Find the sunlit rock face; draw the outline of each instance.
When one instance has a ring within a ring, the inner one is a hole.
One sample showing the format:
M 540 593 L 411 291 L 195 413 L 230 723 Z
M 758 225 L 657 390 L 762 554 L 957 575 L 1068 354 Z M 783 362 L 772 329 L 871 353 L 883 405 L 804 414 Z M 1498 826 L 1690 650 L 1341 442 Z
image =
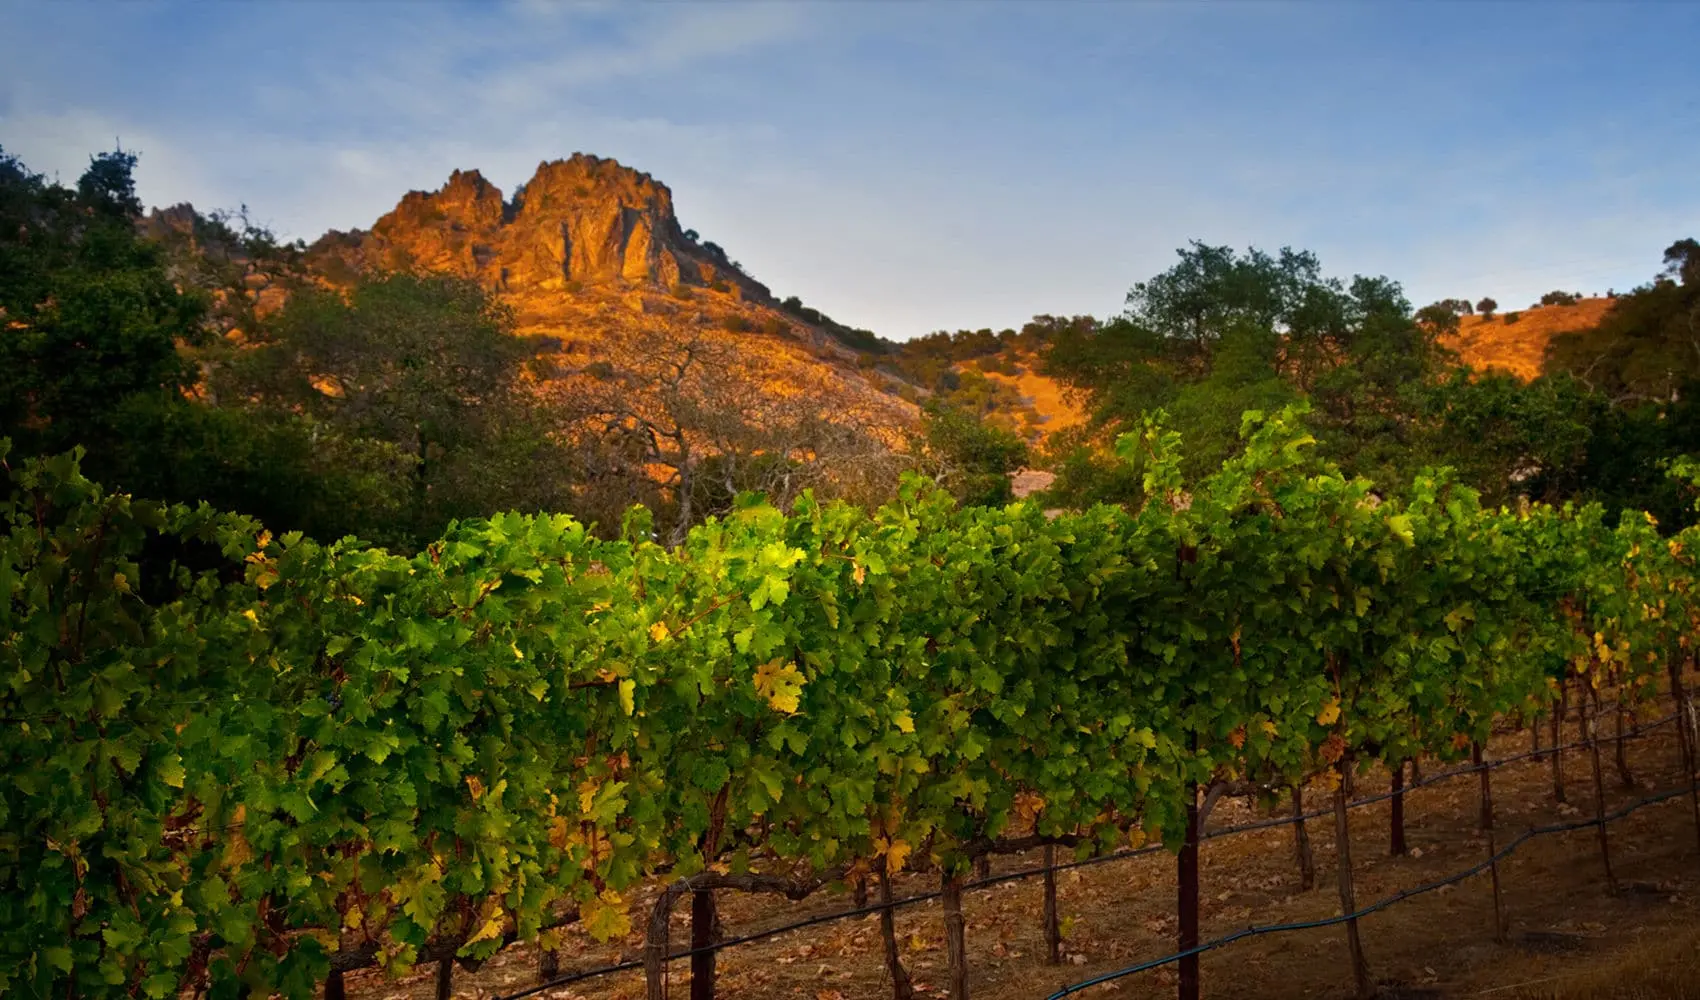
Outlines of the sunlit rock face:
M 669 291 L 677 286 L 725 285 L 737 298 L 770 303 L 769 290 L 731 266 L 724 256 L 686 236 L 676 220 L 671 191 L 648 175 L 592 155 L 576 154 L 569 159 L 546 162 L 508 199 L 477 171 L 457 171 L 435 192 L 410 192 L 369 230 L 328 234 L 313 247 L 315 255 L 339 258 L 357 270 L 414 268 L 474 278 L 508 293 L 569 290 L 589 285 L 621 284 Z

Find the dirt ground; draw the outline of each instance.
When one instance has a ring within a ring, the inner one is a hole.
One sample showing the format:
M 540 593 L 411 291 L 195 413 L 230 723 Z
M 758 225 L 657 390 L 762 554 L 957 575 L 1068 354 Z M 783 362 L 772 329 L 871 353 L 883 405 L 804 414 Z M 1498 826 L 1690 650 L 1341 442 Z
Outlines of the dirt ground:
M 1700 998 L 1700 843 L 1690 800 L 1685 794 L 1639 810 L 1610 826 L 1611 861 L 1621 890 L 1609 893 L 1595 829 L 1534 838 L 1498 867 L 1511 934 L 1505 946 L 1494 943 L 1490 879 L 1483 875 L 1403 901 L 1360 922 L 1364 947 L 1381 995 L 1390 998 L 1494 997 L 1498 1000 Z M 1065 985 L 1175 950 L 1175 860 L 1159 854 L 1072 870 L 1058 875 L 1059 908 L 1065 929 L 1063 965 L 1043 964 L 1040 878 L 1009 882 L 964 895 L 972 995 L 979 1000 L 1041 1000 Z M 1317 863 L 1317 888 L 1301 893 L 1290 826 L 1208 840 L 1201 849 L 1202 931 L 1206 940 L 1252 925 L 1332 916 L 1339 912 L 1331 818 L 1307 824 Z M 718 997 L 878 1000 L 892 996 L 880 953 L 876 916 L 826 923 L 720 953 Z M 1408 855 L 1389 856 L 1389 804 L 1354 809 L 1351 825 L 1357 901 L 1360 906 L 1474 865 L 1486 856 L 1486 840 L 1476 829 L 1477 780 L 1469 775 L 1415 789 L 1405 799 Z M 1212 998 L 1352 997 L 1344 926 L 1247 938 L 1202 956 L 1203 994 Z M 1566 806 L 1553 802 L 1550 763 L 1532 760 L 1497 769 L 1493 777 L 1499 845 L 1532 826 L 1590 817 L 1594 808 L 1592 772 L 1584 750 L 1565 754 Z M 1628 758 L 1640 788 L 1622 788 L 1608 750 L 1604 755 L 1607 808 L 1614 808 L 1682 781 L 1674 727 L 1668 724 L 1629 742 Z M 943 919 L 935 901 L 898 910 L 897 937 L 918 997 L 945 996 Z M 725 897 L 720 910 L 726 936 L 737 936 L 852 906 L 848 894 L 824 894 L 795 905 L 772 897 Z M 456 970 L 454 996 L 488 1000 L 535 984 L 538 955 L 522 945 L 506 950 L 475 973 Z M 364 1000 L 430 1000 L 435 967 L 394 982 L 369 972 L 348 978 L 349 995 Z M 644 996 L 641 970 L 546 991 L 548 1000 L 628 1000 Z M 641 956 L 641 933 L 606 947 L 581 936 L 562 958 L 563 973 Z M 1137 974 L 1084 991 L 1080 997 L 1168 997 L 1174 994 L 1173 966 Z M 1222 801 L 1208 820 L 1210 830 L 1265 818 L 1242 801 Z M 1488 756 L 1504 757 L 1530 748 L 1527 732 L 1496 737 Z M 898 897 L 936 889 L 935 876 L 905 875 L 893 887 Z M 1038 852 L 996 860 L 994 874 L 1038 866 Z M 688 997 L 688 963 L 674 962 L 670 995 Z M 679 906 L 673 941 L 689 941 L 688 906 Z M 1359 795 L 1387 788 L 1385 775 L 1359 778 Z M 1326 804 L 1316 791 L 1306 807 Z

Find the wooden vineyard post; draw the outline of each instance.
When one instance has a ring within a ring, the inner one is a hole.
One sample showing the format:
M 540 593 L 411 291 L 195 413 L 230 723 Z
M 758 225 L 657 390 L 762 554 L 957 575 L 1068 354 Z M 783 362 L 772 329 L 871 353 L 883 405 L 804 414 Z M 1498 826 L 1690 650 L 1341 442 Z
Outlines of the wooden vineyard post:
M 1580 723 L 1591 757 L 1595 807 L 1595 817 L 1602 860 L 1611 894 L 1616 896 L 1618 889 L 1610 857 L 1608 828 L 1605 819 L 1605 808 L 1603 774 L 1597 735 L 1597 717 L 1589 712 L 1587 695 L 1585 691 L 1578 707 Z
M 1370 998 L 1374 992 L 1361 942 L 1358 922 L 1355 916 L 1351 916 L 1356 910 L 1350 849 L 1349 819 L 1347 805 L 1347 784 L 1343 776 L 1333 793 L 1336 834 L 1338 888 L 1342 911 L 1346 916 L 1347 937 L 1356 992 L 1359 998 Z M 1344 769 L 1351 766 L 1350 762 L 1342 762 L 1340 766 Z
M 1675 707 L 1679 744 L 1679 754 L 1684 774 L 1684 780 L 1688 783 L 1697 841 L 1700 846 L 1700 772 L 1697 768 L 1697 754 L 1685 689 L 1681 678 L 1682 660 L 1672 656 L 1667 663 L 1671 693 Z
M 1560 681 L 1558 704 L 1550 719 L 1552 754 L 1551 760 L 1554 800 L 1561 804 L 1566 802 L 1563 769 L 1563 756 L 1562 749 L 1563 739 L 1562 722 L 1567 713 L 1568 676 Z
M 1043 916 L 1044 938 L 1046 946 L 1046 963 L 1053 965 L 1059 964 L 1061 960 L 1060 948 L 1061 942 L 1060 923 L 1057 906 L 1056 878 L 1054 868 L 1054 845 L 1046 844 L 1043 850 L 1043 865 L 1045 869 L 1043 879 Z
M 547 983 L 553 980 L 559 976 L 559 960 L 560 954 L 558 950 L 550 949 L 541 950 L 539 961 L 539 973 L 538 980 L 540 984 Z
M 1625 789 L 1636 789 L 1638 785 L 1630 768 L 1627 757 L 1625 732 L 1626 732 L 1625 720 L 1628 710 L 1621 702 L 1621 693 L 1615 716 L 1615 748 L 1614 759 L 1621 786 Z
M 985 880 L 990 878 L 991 874 L 990 854 L 984 854 L 975 859 L 974 871 L 976 880 Z
M 962 878 L 946 870 L 942 876 L 942 895 L 945 927 L 950 1000 L 968 1000 L 967 960 L 965 942 L 965 924 L 962 909 Z
M 451 1000 L 454 966 L 452 958 L 445 957 L 438 964 L 435 985 L 435 994 L 436 1000 Z
M 1404 817 L 1404 781 L 1405 761 L 1401 759 L 1393 763 L 1391 769 L 1390 854 L 1394 856 L 1403 855 L 1407 852 Z
M 1315 861 L 1304 817 L 1303 790 L 1301 783 L 1295 783 L 1292 789 L 1292 797 L 1294 824 L 1294 845 L 1301 878 L 1301 891 L 1309 891 L 1315 887 Z
M 1184 841 L 1177 859 L 1177 875 L 1179 930 L 1178 949 L 1184 955 L 1179 961 L 1179 1000 L 1197 1000 L 1200 994 L 1199 973 L 1199 954 L 1185 954 L 1199 944 L 1199 877 L 1198 854 L 1199 834 L 1197 788 L 1196 782 L 1188 782 L 1185 795 L 1186 813 Z
M 716 962 L 717 952 L 709 950 L 716 940 L 717 909 L 713 890 L 699 890 L 692 893 L 691 924 L 691 979 L 690 1000 L 713 1000 L 715 989 Z
M 881 908 L 880 915 L 880 930 L 887 970 L 891 978 L 894 1000 L 911 1000 L 913 993 L 912 984 L 902 964 L 895 938 L 893 900 L 889 875 L 885 857 L 880 857 L 878 875 Z
M 667 958 L 669 947 L 670 913 L 675 899 L 673 891 L 669 889 L 663 891 L 653 907 L 646 933 L 644 952 L 644 963 L 646 983 L 646 1000 L 667 1000 Z
M 1500 878 L 1497 862 L 1497 849 L 1494 828 L 1494 815 L 1491 782 L 1491 768 L 1484 763 L 1482 743 L 1478 742 L 1472 744 L 1472 762 L 1479 770 L 1480 794 L 1480 814 L 1481 828 L 1485 832 L 1494 912 L 1495 942 L 1503 944 L 1506 940 L 1508 925 L 1503 907 Z
M 1475 740 L 1472 744 L 1472 764 L 1478 771 L 1480 787 L 1478 822 L 1478 828 L 1491 836 L 1494 826 L 1494 815 L 1491 791 L 1491 766 L 1485 763 L 1483 743 Z
M 859 910 L 867 908 L 869 904 L 867 877 L 863 875 L 858 875 L 853 884 L 852 901 L 853 907 Z

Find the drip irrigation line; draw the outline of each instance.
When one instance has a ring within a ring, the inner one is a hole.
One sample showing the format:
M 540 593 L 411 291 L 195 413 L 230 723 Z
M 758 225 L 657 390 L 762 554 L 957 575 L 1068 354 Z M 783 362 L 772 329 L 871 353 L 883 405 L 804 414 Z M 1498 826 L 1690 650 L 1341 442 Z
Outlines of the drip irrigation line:
M 588 970 L 559 977 L 514 993 L 502 996 L 497 1000 L 518 1000 L 588 979 L 641 968 L 645 965 L 642 960 L 632 960 L 615 965 Z
M 1056 1000 L 1108 982 L 1165 965 L 1251 937 L 1284 932 L 1325 928 L 1374 914 L 1404 900 L 1467 880 L 1508 857 L 1523 844 L 1539 836 L 1569 832 L 1603 825 L 1625 817 L 1641 808 L 1689 794 L 1690 788 L 1680 787 L 1638 800 L 1601 817 L 1530 828 L 1487 859 L 1452 875 L 1405 890 L 1377 901 L 1352 913 L 1311 920 L 1248 927 L 1189 949 L 1096 976 L 1068 986 L 1049 996 L 1046 1000 Z
M 824 914 L 704 946 L 670 953 L 663 961 L 670 962 L 727 949 L 827 923 L 867 916 L 940 899 L 943 891 L 928 891 L 884 903 Z M 1058 864 L 1023 869 L 963 883 L 962 890 L 971 891 L 1046 874 L 1082 868 L 1164 852 L 1161 843 Z M 1580 740 L 1559 747 L 1523 752 L 1433 774 L 1405 786 L 1405 792 L 1462 776 L 1496 769 L 1537 756 L 1586 747 L 1589 742 Z M 643 967 L 641 959 L 570 974 L 496 999 L 517 1000 L 577 982 Z M 1200 842 L 1237 834 L 1295 824 L 1300 821 L 1332 815 L 1332 808 L 1305 813 L 1302 817 L 1280 817 L 1218 829 L 1199 836 Z M 1115 974 L 1130 975 L 1247 937 L 1250 929 L 1214 942 Z M 1621 736 L 1600 737 L 1600 743 L 1628 740 L 1675 721 L 1679 716 L 1674 713 L 1624 732 Z M 1492 860 L 1497 860 L 1537 832 L 1557 832 L 1595 825 L 1595 819 L 1549 829 L 1540 827 L 1514 841 Z M 1443 882 L 1397 895 L 1353 916 L 1369 913 L 1415 894 L 1451 883 Z M 1348 811 L 1390 799 L 1395 793 L 1387 792 L 1356 799 L 1347 805 Z M 1303 929 L 1311 925 L 1274 925 L 1258 933 Z M 1683 793 L 1686 789 L 1637 803 L 1635 808 Z M 1488 867 L 1486 861 L 1453 880 L 1462 880 Z M 1346 920 L 1343 916 L 1315 926 L 1326 926 Z M 1096 984 L 1089 981 L 1070 990 Z M 1619 816 L 1607 816 L 1607 823 Z

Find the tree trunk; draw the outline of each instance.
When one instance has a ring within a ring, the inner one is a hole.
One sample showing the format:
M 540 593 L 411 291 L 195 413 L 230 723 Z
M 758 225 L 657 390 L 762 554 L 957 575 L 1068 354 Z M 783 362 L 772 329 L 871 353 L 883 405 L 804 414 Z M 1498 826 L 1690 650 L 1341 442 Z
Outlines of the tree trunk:
M 1494 828 L 1494 814 L 1491 784 L 1491 769 L 1485 766 L 1482 745 L 1478 742 L 1472 745 L 1472 762 L 1479 768 L 1481 826 L 1486 836 L 1494 914 L 1495 941 L 1501 944 L 1505 942 L 1508 929 L 1503 907 Z
M 1198 859 L 1199 815 L 1196 783 L 1189 782 L 1185 791 L 1186 823 L 1183 844 L 1177 860 L 1178 915 L 1179 921 L 1178 951 L 1185 954 L 1199 945 L 1199 863 Z M 1179 959 L 1179 1000 L 1197 1000 L 1200 994 L 1199 971 L 1199 954 L 1190 954 Z
M 1044 868 L 1044 894 L 1043 913 L 1044 935 L 1046 946 L 1046 963 L 1053 965 L 1059 964 L 1061 960 L 1060 946 L 1061 942 L 1060 922 L 1057 907 L 1056 878 L 1054 868 L 1054 845 L 1047 844 L 1044 848 L 1043 860 Z
M 1362 945 L 1357 918 L 1350 915 L 1356 912 L 1355 895 L 1353 884 L 1346 782 L 1344 777 L 1333 793 L 1337 858 L 1338 890 L 1343 914 L 1349 915 L 1346 921 L 1347 936 L 1356 994 L 1360 998 L 1368 998 L 1375 995 Z
M 965 924 L 962 909 L 962 878 L 947 872 L 942 875 L 942 893 L 945 927 L 950 1000 L 968 1000 L 967 958 L 965 944 Z
M 1394 856 L 1404 855 L 1407 851 L 1405 833 L 1404 810 L 1404 777 L 1405 761 L 1396 761 L 1391 769 L 1390 854 Z
M 713 1000 L 715 989 L 716 963 L 717 952 L 711 950 L 699 951 L 712 945 L 717 938 L 717 908 L 713 890 L 692 892 L 691 929 L 691 979 L 690 1000 Z
M 990 855 L 982 855 L 975 860 L 974 871 L 976 880 L 982 881 L 991 878 Z
M 340 970 L 333 969 L 327 979 L 324 994 L 325 1000 L 346 1000 L 346 993 L 344 979 L 344 973 Z
M 858 876 L 854 882 L 852 900 L 854 909 L 861 910 L 867 908 L 869 904 L 867 880 L 866 876 Z
M 1304 817 L 1303 792 L 1302 784 L 1295 784 L 1292 789 L 1292 800 L 1294 821 L 1294 845 L 1301 878 L 1301 891 L 1311 891 L 1315 886 L 1315 861 Z
M 547 983 L 559 977 L 559 962 L 560 954 L 559 950 L 545 950 L 540 953 L 539 966 L 539 984 Z
M 1605 817 L 1605 805 L 1602 763 L 1597 736 L 1597 718 L 1589 713 L 1586 691 L 1578 706 L 1581 728 L 1590 753 L 1594 789 L 1595 817 L 1602 860 L 1611 894 L 1616 896 L 1618 889 L 1610 857 L 1609 838 Z
M 893 901 L 889 875 L 885 866 L 885 859 L 881 858 L 878 873 L 881 908 L 880 915 L 880 930 L 887 970 L 892 982 L 894 1000 L 912 1000 L 913 992 L 911 981 L 902 964 L 895 937 Z

